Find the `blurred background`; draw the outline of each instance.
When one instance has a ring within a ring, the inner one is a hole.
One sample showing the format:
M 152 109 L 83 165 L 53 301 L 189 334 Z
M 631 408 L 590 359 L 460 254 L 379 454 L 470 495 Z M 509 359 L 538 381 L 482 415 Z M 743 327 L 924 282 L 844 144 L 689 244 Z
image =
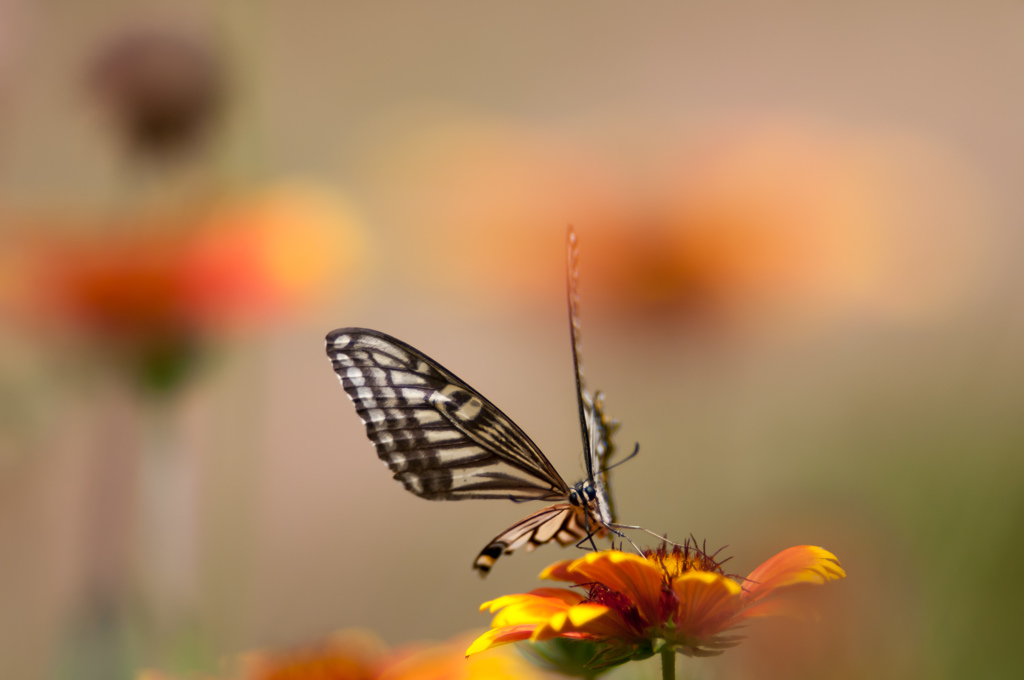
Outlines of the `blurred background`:
M 1013 572 L 1024 558 L 1024 271 L 1019 265 L 1024 239 L 1024 5 L 1018 2 L 704 3 L 517 2 L 92 2 L 0 0 L 0 676 L 7 678 L 129 678 L 143 665 L 174 673 L 213 672 L 226 654 L 298 644 L 353 626 L 372 629 L 390 644 L 446 638 L 490 622 L 476 607 L 494 596 L 533 589 L 543 566 L 576 553 L 551 547 L 502 559 L 485 582 L 469 568 L 480 547 L 525 512 L 512 502 L 430 503 L 403 492 L 378 459 L 322 350 L 326 331 L 348 325 L 381 329 L 425 351 L 482 392 L 524 428 L 571 483 L 582 473 L 565 303 L 565 231 L 571 222 L 580 238 L 583 348 L 589 385 L 604 390 L 620 448 L 641 453 L 612 474 L 619 519 L 734 555 L 727 568 L 740 575 L 787 546 L 810 543 L 836 552 L 850 577 L 819 592 L 820 624 L 761 625 L 744 645 L 720 658 L 681 662 L 685 678 L 893 678 L 1017 677 L 1022 589 Z

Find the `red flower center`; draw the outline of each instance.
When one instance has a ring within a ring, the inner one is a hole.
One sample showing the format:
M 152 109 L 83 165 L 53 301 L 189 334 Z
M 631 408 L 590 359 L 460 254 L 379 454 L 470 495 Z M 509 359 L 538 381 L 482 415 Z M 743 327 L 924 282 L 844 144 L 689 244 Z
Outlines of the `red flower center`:
M 600 583 L 595 583 L 590 586 L 588 601 L 605 606 L 617 612 L 637 635 L 642 635 L 650 623 L 645 621 L 630 598 L 623 594 L 611 589 Z

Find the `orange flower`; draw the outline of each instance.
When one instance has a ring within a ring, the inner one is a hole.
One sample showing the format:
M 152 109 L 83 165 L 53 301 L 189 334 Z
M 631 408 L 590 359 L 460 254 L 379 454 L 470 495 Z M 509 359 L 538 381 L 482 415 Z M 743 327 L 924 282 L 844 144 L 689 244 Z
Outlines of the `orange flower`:
M 394 654 L 377 680 L 533 680 L 542 676 L 518 655 L 500 655 L 493 658 L 481 657 L 466 659 L 464 650 L 469 638 L 461 636 L 441 644 L 411 646 Z
M 127 338 L 171 332 L 188 333 L 216 329 L 293 307 L 318 293 L 335 272 L 349 270 L 357 245 L 350 218 L 336 202 L 309 189 L 278 189 L 244 201 L 236 201 L 173 216 L 143 216 L 105 225 L 105 234 L 75 239 L 53 235 L 33 237 L 24 249 L 24 268 L 34 288 L 38 316 L 60 317 L 94 333 Z
M 15 243 L 17 257 L 7 256 L 22 282 L 18 287 L 0 284 L 0 302 L 31 325 L 44 327 L 46 337 L 73 337 L 76 344 L 88 338 L 147 385 L 161 387 L 174 384 L 194 365 L 198 350 L 223 331 L 279 317 L 336 286 L 328 284 L 340 273 L 349 274 L 358 256 L 359 239 L 354 223 L 344 206 L 327 196 L 300 186 L 265 192 L 247 200 L 229 202 L 177 215 L 142 216 L 103 225 L 102 233 L 72 238 L 51 228 L 45 234 L 32 234 Z
M 533 680 L 542 676 L 520 657 L 514 654 L 502 654 L 466 660 L 464 650 L 469 638 L 461 636 L 443 643 L 411 645 L 390 651 L 377 636 L 367 631 L 350 629 L 336 633 L 320 643 L 281 651 L 262 651 L 249 653 L 240 657 L 225 677 L 234 680 Z M 137 680 L 173 680 L 168 676 L 148 669 L 137 676 Z
M 925 139 L 807 120 L 758 116 L 631 129 L 629 146 L 602 147 L 562 130 L 436 112 L 413 129 L 387 129 L 378 176 L 367 175 L 385 191 L 404 196 L 388 205 L 393 222 L 418 226 L 403 236 L 412 246 L 390 251 L 396 274 L 416 283 L 528 304 L 551 297 L 550 286 L 536 273 L 558 268 L 566 222 L 575 224 L 582 243 L 581 273 L 587 309 L 602 309 L 661 325 L 670 315 L 715 331 L 767 330 L 787 334 L 813 330 L 850 317 L 912 322 L 954 310 L 977 294 L 984 267 L 992 262 L 992 213 L 976 176 L 962 161 Z
M 355 630 L 347 630 L 335 634 L 320 644 L 281 652 L 254 652 L 242 657 L 237 677 L 247 680 L 374 680 L 378 678 L 386 662 L 386 652 L 383 643 L 371 633 Z
M 782 588 L 804 583 L 817 585 L 846 576 L 836 557 L 822 548 L 804 545 L 787 549 L 760 565 L 742 583 L 724 574 L 718 561 L 689 542 L 668 552 L 664 546 L 643 556 L 617 551 L 594 552 L 578 559 L 557 562 L 542 573 L 540 578 L 571 582 L 587 592 L 546 587 L 524 594 L 505 596 L 485 603 L 480 607 L 496 613 L 490 630 L 476 640 L 467 651 L 468 656 L 509 642 L 528 640 L 535 642 L 563 638 L 597 642 L 602 645 L 589 665 L 597 668 L 648 657 L 667 648 L 691 656 L 715 655 L 740 642 L 741 637 L 731 632 L 752 617 L 801 614 L 791 601 L 770 597 Z

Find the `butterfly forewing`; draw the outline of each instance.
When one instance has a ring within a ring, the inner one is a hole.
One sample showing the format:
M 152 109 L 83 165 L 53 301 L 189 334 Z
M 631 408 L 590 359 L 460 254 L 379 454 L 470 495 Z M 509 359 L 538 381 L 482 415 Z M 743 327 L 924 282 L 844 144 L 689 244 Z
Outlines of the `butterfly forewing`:
M 567 285 L 570 332 L 584 458 L 588 484 L 592 487 L 596 495 L 595 511 L 601 524 L 608 524 L 614 521 L 613 505 L 607 490 L 606 477 L 607 458 L 613 451 L 609 436 L 614 428 L 606 421 L 600 395 L 595 399 L 587 391 L 583 377 L 582 357 L 580 343 L 579 299 L 578 246 L 575 232 L 571 226 L 568 230 L 567 267 Z
M 569 488 L 529 437 L 498 408 L 449 371 L 418 350 L 381 332 L 360 328 L 342 328 L 327 335 L 327 353 L 342 384 L 353 403 L 379 456 L 411 493 L 433 500 L 454 500 L 472 498 L 510 498 L 514 500 L 565 500 Z

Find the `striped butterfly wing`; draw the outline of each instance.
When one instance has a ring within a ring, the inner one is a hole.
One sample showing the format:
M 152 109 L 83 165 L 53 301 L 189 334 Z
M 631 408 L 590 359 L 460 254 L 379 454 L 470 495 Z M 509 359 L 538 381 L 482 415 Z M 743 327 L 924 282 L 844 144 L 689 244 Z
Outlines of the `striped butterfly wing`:
M 327 353 L 338 377 L 353 403 L 379 456 L 409 492 L 431 500 L 458 500 L 472 498 L 500 498 L 516 500 L 567 500 L 569 487 L 529 437 L 497 407 L 431 358 L 403 342 L 378 331 L 359 328 L 341 328 L 326 335 Z
M 599 538 L 606 534 L 606 529 L 599 524 L 595 515 L 584 520 L 584 510 L 567 502 L 548 506 L 524 518 L 494 538 L 480 553 L 474 562 L 474 568 L 484 577 L 502 554 L 510 554 L 523 545 L 528 552 L 553 540 L 564 546 L 576 544 L 592 535 Z

